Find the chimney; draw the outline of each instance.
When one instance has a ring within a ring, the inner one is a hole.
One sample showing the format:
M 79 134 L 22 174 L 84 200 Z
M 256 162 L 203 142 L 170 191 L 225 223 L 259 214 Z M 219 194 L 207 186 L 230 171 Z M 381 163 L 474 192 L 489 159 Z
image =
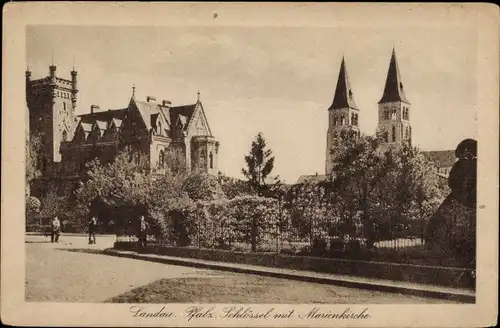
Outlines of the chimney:
M 156 101 L 156 98 L 152 96 L 148 96 L 147 98 L 147 102 L 154 101 Z
M 163 107 L 170 107 L 171 105 L 171 101 L 165 100 L 163 100 L 162 103 Z
M 99 110 L 100 108 L 100 106 L 96 105 L 91 105 L 91 114 L 94 114 L 94 110 Z

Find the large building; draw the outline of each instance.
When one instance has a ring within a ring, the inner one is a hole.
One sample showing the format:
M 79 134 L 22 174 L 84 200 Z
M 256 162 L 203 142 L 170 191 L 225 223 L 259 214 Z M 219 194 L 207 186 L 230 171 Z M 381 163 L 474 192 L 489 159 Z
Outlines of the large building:
M 212 135 L 199 94 L 196 103 L 180 106 L 172 106 L 170 101 L 157 102 L 154 97 L 149 97 L 144 101 L 136 99 L 134 86 L 130 100 L 125 108 L 100 111 L 100 106 L 92 105 L 88 114 L 76 116 L 77 92 L 77 73 L 73 68 L 70 81 L 56 76 L 56 66 L 50 65 L 49 76 L 38 80 L 32 80 L 30 71 L 26 70 L 26 97 L 29 113 L 29 131 L 31 135 L 39 135 L 42 141 L 42 149 L 36 156 L 37 167 L 42 173 L 41 177 L 34 181 L 31 190 L 32 196 L 42 196 L 52 188 L 56 188 L 59 194 L 67 194 L 84 175 L 86 163 L 96 158 L 102 163 L 110 162 L 121 150 L 128 152 L 131 161 L 138 165 L 144 165 L 154 173 L 159 173 L 168 165 L 167 161 L 168 155 L 182 156 L 189 171 L 214 174 L 218 172 L 218 160 L 219 144 Z
M 393 49 L 390 61 L 385 85 L 382 96 L 378 104 L 378 120 L 377 133 L 383 136 L 385 143 L 389 145 L 401 144 L 408 141 L 411 142 L 410 109 L 411 105 L 406 96 L 403 83 L 396 56 L 395 50 Z M 335 139 L 339 137 L 342 131 L 349 130 L 359 134 L 359 120 L 360 110 L 357 106 L 354 99 L 354 93 L 351 87 L 344 58 L 342 58 L 339 74 L 332 104 L 328 109 L 328 126 L 325 170 L 327 175 L 332 173 L 333 160 L 331 152 L 332 151 Z

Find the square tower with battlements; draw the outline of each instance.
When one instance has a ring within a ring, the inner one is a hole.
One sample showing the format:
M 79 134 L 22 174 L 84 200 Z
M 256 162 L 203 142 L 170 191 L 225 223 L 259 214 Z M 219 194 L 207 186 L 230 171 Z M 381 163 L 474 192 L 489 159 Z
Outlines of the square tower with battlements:
M 77 102 L 77 72 L 73 69 L 70 73 L 72 79 L 65 79 L 56 76 L 56 66 L 52 64 L 49 68 L 49 76 L 42 78 L 33 80 L 29 68 L 26 72 L 26 99 L 29 115 L 29 132 L 31 136 L 37 135 L 41 138 L 42 148 L 36 156 L 38 169 L 45 175 L 55 163 L 59 163 L 61 160 L 60 146 L 62 142 L 70 140 L 74 133 L 77 122 L 75 114 Z

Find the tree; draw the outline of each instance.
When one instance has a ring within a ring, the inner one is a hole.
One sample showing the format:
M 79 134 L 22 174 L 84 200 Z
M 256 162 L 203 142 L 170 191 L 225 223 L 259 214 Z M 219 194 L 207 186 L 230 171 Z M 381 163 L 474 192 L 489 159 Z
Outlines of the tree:
M 266 185 L 266 179 L 270 174 L 274 167 L 274 157 L 271 149 L 266 149 L 266 142 L 261 132 L 259 132 L 251 146 L 250 153 L 245 156 L 245 160 L 247 168 L 242 169 L 242 172 L 247 179 L 252 188 L 259 192 L 261 191 L 262 186 Z
M 425 207 L 432 207 L 439 195 L 438 182 L 432 170 L 431 164 L 419 153 L 418 149 L 405 145 L 389 147 L 378 137 L 364 136 L 356 136 L 352 134 L 346 133 L 335 141 L 333 153 L 333 168 L 334 184 L 341 187 L 338 193 L 340 208 L 348 209 L 348 215 L 353 216 L 355 211 L 359 211 L 360 220 L 363 227 L 363 234 L 366 239 L 366 244 L 370 248 L 379 240 L 396 238 L 400 235 L 408 234 L 409 226 L 427 215 L 430 211 Z
M 239 179 L 226 176 L 225 177 L 220 171 L 218 175 L 218 180 L 224 194 L 226 198 L 230 199 L 234 198 L 238 196 L 250 195 L 255 194 L 255 192 L 247 181 Z
M 152 221 L 153 228 L 160 234 L 164 233 L 169 225 L 169 213 L 175 208 L 180 207 L 179 203 L 189 202 L 187 195 L 182 189 L 186 175 L 186 171 L 181 162 L 176 162 L 180 165 L 174 166 L 173 171 L 169 166 L 159 174 L 149 174 L 147 165 L 138 166 L 129 160 L 127 152 L 121 152 L 112 161 L 105 165 L 101 165 L 97 159 L 88 164 L 88 179 L 76 192 L 78 206 L 87 212 L 91 210 L 91 205 L 106 206 L 120 211 L 121 224 L 127 226 L 128 223 L 135 224 L 139 214 L 150 215 L 146 218 Z M 132 225 L 131 229 L 136 229 Z
M 40 134 L 31 134 L 29 138 L 28 137 L 26 141 L 25 152 L 25 174 L 26 182 L 27 194 L 29 194 L 29 189 L 31 181 L 38 177 L 42 173 L 37 169 L 37 164 L 38 154 L 40 153 L 42 146 L 42 140 Z
M 225 197 L 218 178 L 215 176 L 205 173 L 198 173 L 190 176 L 186 179 L 184 184 L 183 189 L 189 196 L 192 200 L 197 201 L 209 201 Z
M 39 199 L 35 197 L 31 196 L 29 196 L 26 201 L 26 215 L 28 216 L 39 213 L 41 209 L 41 203 Z

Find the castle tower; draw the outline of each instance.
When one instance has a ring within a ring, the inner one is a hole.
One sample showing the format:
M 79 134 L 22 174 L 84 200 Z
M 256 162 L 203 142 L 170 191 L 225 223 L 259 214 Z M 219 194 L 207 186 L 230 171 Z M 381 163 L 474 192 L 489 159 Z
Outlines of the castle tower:
M 411 128 L 409 120 L 410 116 L 410 111 L 411 103 L 406 99 L 405 91 L 398 65 L 396 54 L 393 48 L 383 95 L 378 104 L 379 114 L 377 132 L 384 138 L 384 142 L 390 145 L 401 144 L 405 142 L 411 142 Z
M 349 81 L 345 61 L 343 57 L 342 60 L 333 101 L 328 111 L 329 122 L 327 136 L 326 163 L 326 175 L 330 174 L 333 166 L 331 152 L 334 146 L 336 138 L 340 137 L 342 131 L 348 130 L 352 130 L 359 134 L 359 124 L 358 126 L 359 111 L 354 100 L 354 96 Z
M 70 141 L 73 135 L 76 124 L 76 119 L 75 114 L 77 98 L 77 73 L 74 69 L 71 73 L 71 80 L 62 79 L 56 76 L 56 66 L 52 64 L 49 68 L 49 76 L 36 80 L 32 80 L 29 68 L 26 72 L 26 98 L 29 114 L 29 131 L 30 135 L 37 134 L 42 138 L 42 152 L 37 156 L 39 169 L 43 172 L 54 162 L 61 162 L 60 144 L 64 141 Z

